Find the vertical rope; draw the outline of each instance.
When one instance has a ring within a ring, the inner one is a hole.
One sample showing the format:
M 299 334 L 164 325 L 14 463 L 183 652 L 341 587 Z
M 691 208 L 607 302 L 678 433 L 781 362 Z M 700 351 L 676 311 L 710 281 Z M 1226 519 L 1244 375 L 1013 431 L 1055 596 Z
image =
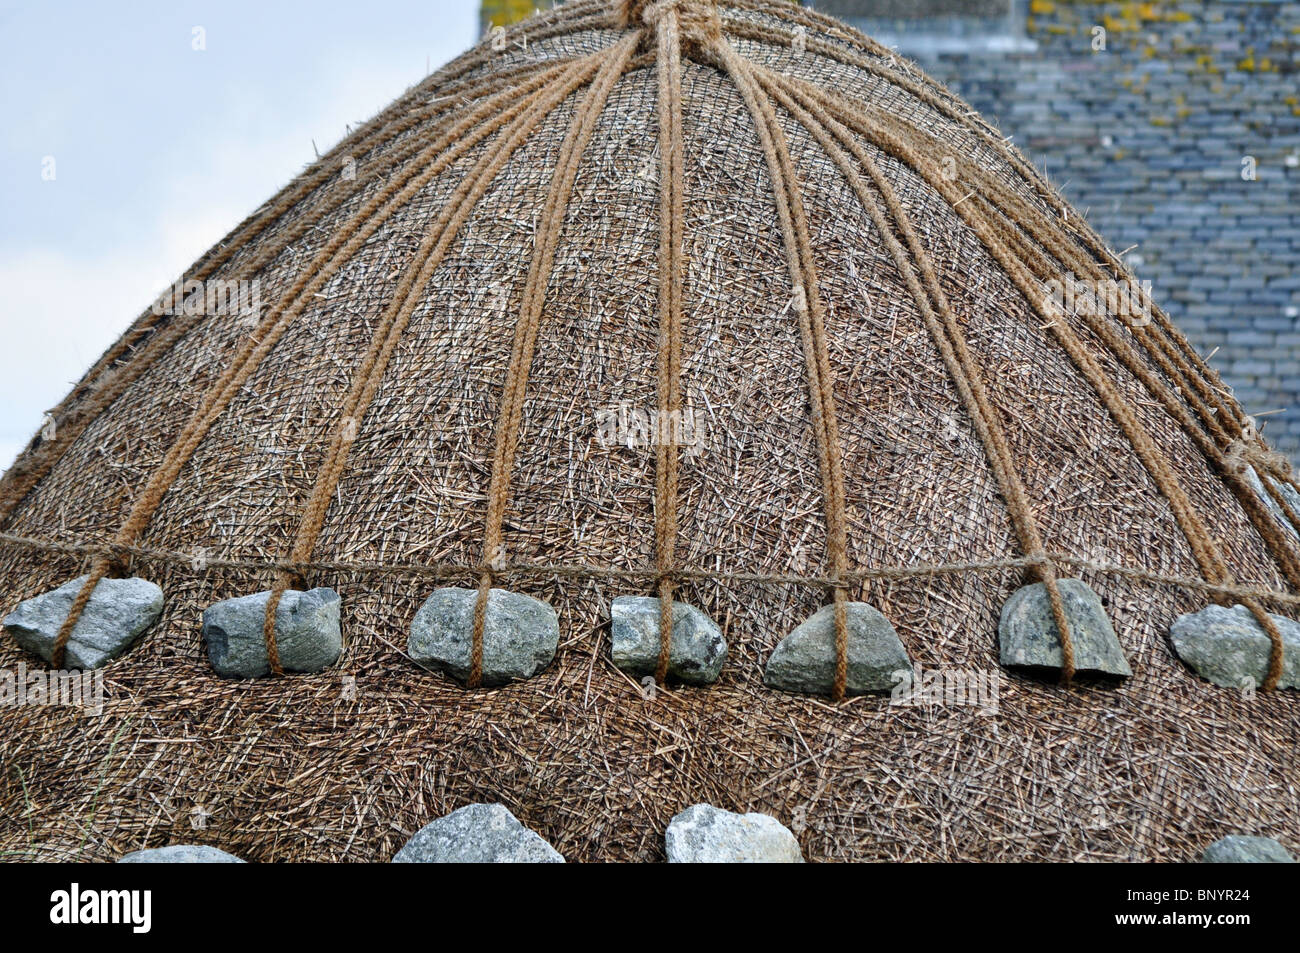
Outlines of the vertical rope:
M 487 501 L 482 564 L 473 620 L 469 687 L 479 687 L 482 676 L 484 625 L 494 566 L 502 559 L 502 526 L 510 489 L 511 473 L 518 444 L 524 398 L 550 275 L 580 160 L 617 80 L 622 76 L 641 38 L 640 33 L 632 33 L 619 42 L 604 58 L 593 84 L 574 114 L 561 149 L 544 208 L 523 293 L 510 360 L 504 380 Z
M 51 664 L 54 669 L 63 669 L 67 644 L 74 628 L 99 582 L 108 571 L 109 563 L 105 557 L 96 557 L 92 563 L 87 583 L 82 586 L 74 600 L 57 634 L 51 657 Z
M 676 10 L 668 10 L 658 24 L 658 121 L 661 158 L 660 181 L 660 236 L 658 256 L 659 289 L 658 386 L 659 430 L 656 443 L 656 562 L 660 608 L 660 644 L 655 679 L 660 685 L 665 681 L 669 667 L 673 626 L 673 566 L 678 523 L 678 474 L 679 454 L 675 439 L 681 407 L 680 379 L 682 355 L 683 240 L 684 214 L 681 41 Z
M 1063 681 L 1068 684 L 1075 673 L 1075 657 L 1072 637 L 1054 567 L 1048 557 L 1023 485 L 1017 475 L 999 415 L 988 396 L 983 379 L 938 280 L 929 255 L 903 209 L 894 188 L 871 157 L 846 130 L 806 95 L 794 92 L 765 73 L 760 73 L 760 81 L 813 136 L 841 171 L 877 228 L 916 304 L 981 441 L 1023 551 L 1039 560 L 1034 571 L 1044 584 L 1061 641 Z M 857 172 L 857 166 L 865 169 L 908 246 L 905 250 L 890 227 L 883 211 Z
M 843 476 L 831 370 L 824 323 L 824 308 L 813 261 L 807 220 L 784 135 L 777 122 L 771 104 L 754 79 L 751 68 L 724 39 L 718 38 L 710 47 L 741 94 L 753 118 L 773 182 L 774 192 L 795 298 L 807 368 L 811 407 L 825 497 L 830 574 L 833 581 L 835 649 L 835 670 L 831 696 L 837 701 L 843 698 L 847 687 L 848 643 L 846 585 L 839 581 L 847 566 L 847 540 Z

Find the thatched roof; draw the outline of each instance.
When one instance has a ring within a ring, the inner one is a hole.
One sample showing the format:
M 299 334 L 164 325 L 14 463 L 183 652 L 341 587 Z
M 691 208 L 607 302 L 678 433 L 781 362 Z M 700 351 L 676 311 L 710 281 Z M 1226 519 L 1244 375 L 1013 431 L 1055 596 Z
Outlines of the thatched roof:
M 504 51 L 484 43 L 425 81 L 311 167 L 196 264 L 187 279 L 259 281 L 260 317 L 146 312 L 56 409 L 53 439 L 36 439 L 0 485 L 0 610 L 90 570 L 147 576 L 166 592 L 164 618 L 106 671 L 109 708 L 98 719 L 55 707 L 7 710 L 0 745 L 0 850 L 38 858 L 99 858 L 196 837 L 250 859 L 386 859 L 422 823 L 471 801 L 500 801 L 571 859 L 656 859 L 668 818 L 694 801 L 771 813 L 793 827 L 810 859 L 1190 858 L 1223 833 L 1260 833 L 1300 842 L 1294 695 L 1217 689 L 1181 666 L 1167 640 L 1174 617 L 1217 601 L 1295 616 L 1300 562 L 1282 487 L 1296 484 L 1214 373 L 1150 301 L 1140 318 L 1048 302 L 1049 282 L 1129 281 L 1123 264 L 1002 135 L 909 64 L 830 19 L 771 0 L 613 4 L 580 0 L 511 29 Z M 1021 585 L 1077 576 L 1101 594 L 1135 675 L 1118 685 L 1005 672 L 994 715 L 973 707 L 900 707 L 877 695 L 837 703 L 765 689 L 762 665 L 783 636 L 828 601 L 867 601 L 892 621 L 913 659 L 927 671 L 998 672 L 997 613 Z M 493 690 L 468 689 L 402 656 L 411 616 L 434 587 L 485 580 L 550 600 L 561 616 L 559 656 L 540 676 Z M 345 649 L 333 671 L 247 682 L 217 678 L 203 655 L 198 618 L 214 600 L 305 582 L 342 594 Z M 614 596 L 672 592 L 719 621 L 732 647 L 719 683 L 645 692 L 609 663 L 607 621 Z M 602 440 L 610 412 L 635 421 L 652 410 L 692 420 L 685 446 Z M 4 639 L 0 664 L 32 663 Z

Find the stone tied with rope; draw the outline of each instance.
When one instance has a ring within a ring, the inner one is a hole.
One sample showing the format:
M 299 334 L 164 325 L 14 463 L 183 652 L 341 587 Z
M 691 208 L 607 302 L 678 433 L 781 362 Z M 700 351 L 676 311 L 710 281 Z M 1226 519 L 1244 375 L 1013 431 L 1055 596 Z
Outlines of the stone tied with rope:
M 1130 281 L 1125 264 L 1001 133 L 890 50 L 815 11 L 775 0 L 573 0 L 473 49 L 356 130 L 194 265 L 186 279 L 260 280 L 268 305 L 253 324 L 144 312 L 52 413 L 56 421 L 0 480 L 0 564 L 9 660 L 110 667 L 124 686 L 122 738 L 78 729 L 50 708 L 0 737 L 0 759 L 32 766 L 34 837 L 0 831 L 0 849 L 57 844 L 96 777 L 131 831 L 165 824 L 145 797 L 116 797 L 120 777 L 152 783 L 184 769 L 242 807 L 232 854 L 252 857 L 254 832 L 295 857 L 391 857 L 432 806 L 472 805 L 489 789 L 569 856 L 641 856 L 706 783 L 749 792 L 744 827 L 788 822 L 808 858 L 1193 857 L 1224 831 L 1185 807 L 1194 788 L 1249 828 L 1300 837 L 1296 799 L 1249 800 L 1251 791 L 1292 791 L 1283 753 L 1295 738 L 1290 691 L 1238 706 L 1232 693 L 1293 687 L 1300 592 L 1300 484 L 1213 370 L 1144 292 L 1145 324 L 1044 297 L 1052 281 Z M 656 420 L 649 440 L 603 441 L 597 422 L 615 406 Z M 952 717 L 893 701 L 903 675 L 931 674 Z M 344 834 L 387 799 L 415 807 L 370 842 Z M 666 434 L 689 413 L 708 437 L 688 452 Z M 951 765 L 962 765 L 974 795 L 949 817 Z M 475 811 L 509 836 L 534 843 L 498 812 Z M 976 706 L 952 685 L 1000 685 Z M 1059 810 L 1024 791 L 1060 791 Z M 1158 803 L 1134 825 L 1132 804 Z

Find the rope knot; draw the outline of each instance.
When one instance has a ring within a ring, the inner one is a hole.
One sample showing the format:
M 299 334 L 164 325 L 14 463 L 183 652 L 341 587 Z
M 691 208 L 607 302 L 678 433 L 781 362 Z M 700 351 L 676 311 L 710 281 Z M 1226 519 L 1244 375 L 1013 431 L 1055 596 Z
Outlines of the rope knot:
M 722 26 L 715 0 L 628 0 L 625 6 L 625 15 L 629 25 L 641 22 L 657 35 L 663 27 L 668 14 L 674 14 L 677 28 L 683 47 L 692 46 L 707 48 L 722 38 Z
M 1247 465 L 1252 466 L 1257 472 L 1281 479 L 1290 478 L 1293 466 L 1285 455 L 1252 441 L 1239 439 L 1232 442 L 1227 449 L 1226 458 L 1227 465 L 1233 472 L 1243 473 Z
M 106 575 L 111 578 L 121 578 L 127 576 L 129 572 L 132 554 L 130 547 L 116 542 L 109 542 L 103 546 L 99 558 Z

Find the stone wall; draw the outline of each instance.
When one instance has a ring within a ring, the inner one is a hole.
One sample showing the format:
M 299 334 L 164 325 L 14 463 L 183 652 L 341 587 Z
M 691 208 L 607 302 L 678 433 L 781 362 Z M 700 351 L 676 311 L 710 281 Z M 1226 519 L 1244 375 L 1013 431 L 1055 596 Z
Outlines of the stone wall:
M 1088 0 L 1017 0 L 1013 45 L 935 45 L 915 36 L 899 48 L 993 120 L 1049 175 L 1117 250 L 1137 246 L 1127 257 L 1142 280 L 1151 280 L 1156 297 L 1222 374 L 1248 412 L 1259 414 L 1268 440 L 1300 461 L 1300 136 L 1300 2 L 1244 2 L 1187 0 L 1141 3 L 1092 2 Z M 938 31 L 951 36 L 952 23 L 943 23 Z

